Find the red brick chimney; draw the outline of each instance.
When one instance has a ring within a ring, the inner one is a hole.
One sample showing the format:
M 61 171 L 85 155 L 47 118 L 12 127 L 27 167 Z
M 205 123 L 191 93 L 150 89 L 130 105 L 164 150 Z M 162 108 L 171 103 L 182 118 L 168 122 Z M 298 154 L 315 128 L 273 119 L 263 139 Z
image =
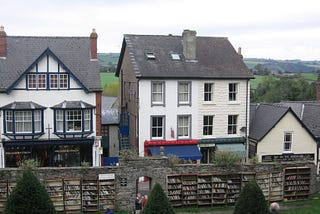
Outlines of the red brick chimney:
M 91 34 L 90 35 L 90 44 L 91 52 L 90 50 L 91 56 L 91 60 L 97 60 L 97 40 L 98 36 L 95 30 L 96 29 L 93 29 Z
M 6 58 L 7 54 L 7 45 L 6 38 L 7 36 L 3 26 L 1 26 L 0 29 L 0 58 Z

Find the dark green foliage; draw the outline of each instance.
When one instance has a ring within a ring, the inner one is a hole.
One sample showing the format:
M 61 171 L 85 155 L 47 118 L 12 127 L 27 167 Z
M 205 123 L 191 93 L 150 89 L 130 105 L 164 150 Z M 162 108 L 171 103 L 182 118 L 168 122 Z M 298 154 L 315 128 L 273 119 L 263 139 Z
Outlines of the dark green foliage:
M 239 198 L 237 200 L 235 207 L 234 214 L 268 214 L 269 212 L 268 208 L 268 204 L 265 198 L 261 189 L 256 182 L 257 181 L 252 181 L 247 183 L 241 191 L 240 194 Z
M 6 204 L 4 213 L 9 214 L 31 214 L 29 213 L 36 214 L 51 214 L 56 213 L 55 209 L 51 200 L 45 188 L 39 181 L 36 177 L 31 170 L 25 170 L 22 177 L 18 181 L 16 186 L 13 190 L 8 199 Z
M 290 101 L 300 101 L 315 100 L 315 83 L 310 83 L 306 80 L 301 77 L 291 78 L 289 77 L 275 78 L 272 76 L 268 76 L 261 81 L 257 86 L 256 90 L 252 91 L 251 96 L 251 100 L 253 103 L 262 102 L 268 102 L 273 103 L 271 102 Z
M 158 183 L 156 183 L 151 192 L 149 196 L 147 204 L 144 208 L 142 212 L 142 214 L 173 214 L 175 213 L 168 198 L 165 194 L 160 184 Z

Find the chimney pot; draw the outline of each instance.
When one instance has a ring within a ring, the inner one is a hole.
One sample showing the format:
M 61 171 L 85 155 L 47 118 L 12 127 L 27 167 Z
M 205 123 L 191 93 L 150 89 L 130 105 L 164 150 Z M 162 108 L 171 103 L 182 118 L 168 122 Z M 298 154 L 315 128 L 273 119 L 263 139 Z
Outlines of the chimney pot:
M 183 52 L 183 54 L 187 61 L 195 61 L 196 59 L 196 31 L 190 30 L 184 30 L 182 34 Z
M 98 36 L 95 29 L 93 27 L 92 33 L 90 35 L 90 46 L 91 60 L 97 60 L 97 40 Z
M 0 29 L 0 58 L 6 58 L 7 54 L 7 42 L 6 38 L 7 36 L 3 26 L 1 26 Z

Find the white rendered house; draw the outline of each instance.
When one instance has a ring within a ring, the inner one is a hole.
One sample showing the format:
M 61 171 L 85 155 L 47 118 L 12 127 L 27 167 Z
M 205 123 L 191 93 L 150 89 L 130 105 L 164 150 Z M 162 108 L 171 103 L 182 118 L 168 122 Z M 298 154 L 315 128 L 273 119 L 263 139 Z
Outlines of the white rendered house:
M 90 37 L 41 37 L 19 36 L 7 36 L 2 26 L 0 33 L 0 99 L 1 113 L 0 117 L 1 151 L 2 158 L 1 167 L 15 167 L 20 165 L 24 159 L 36 159 L 40 166 L 80 166 L 82 162 L 88 162 L 95 166 L 100 165 L 100 156 L 99 152 L 100 138 L 101 91 L 97 58 L 97 35 L 94 31 Z
M 136 148 L 140 156 L 151 155 L 159 155 L 160 147 L 163 147 L 165 155 L 176 155 L 183 159 L 192 160 L 201 160 L 208 163 L 216 150 L 228 150 L 239 152 L 245 156 L 245 150 L 249 124 L 249 81 L 253 76 L 243 62 L 241 54 L 236 52 L 226 37 L 197 37 L 195 31 L 185 30 L 181 36 L 165 35 L 125 35 L 116 74 L 119 78 L 120 84 L 120 97 L 121 113 L 123 117 L 127 116 L 120 125 L 120 134 L 129 142 L 131 147 Z M 120 140 L 120 149 L 127 146 L 128 142 Z

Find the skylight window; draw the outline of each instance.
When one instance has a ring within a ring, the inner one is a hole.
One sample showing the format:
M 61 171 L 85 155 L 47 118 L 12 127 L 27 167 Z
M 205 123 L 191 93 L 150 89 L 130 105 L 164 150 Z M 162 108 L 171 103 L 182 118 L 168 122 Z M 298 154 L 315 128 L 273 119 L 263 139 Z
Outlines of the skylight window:
M 147 54 L 146 52 L 147 59 L 150 60 L 154 60 L 156 58 L 154 53 L 152 52 L 148 52 Z
M 181 60 L 180 55 L 176 53 L 171 53 L 172 60 Z

